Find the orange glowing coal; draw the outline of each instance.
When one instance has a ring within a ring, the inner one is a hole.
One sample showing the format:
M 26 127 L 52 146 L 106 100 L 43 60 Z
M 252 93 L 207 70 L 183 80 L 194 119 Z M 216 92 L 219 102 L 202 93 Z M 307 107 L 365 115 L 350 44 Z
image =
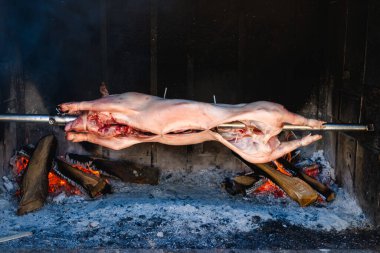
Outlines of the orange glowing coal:
M 74 164 L 71 166 L 82 171 L 88 174 L 92 174 L 97 176 L 100 177 L 100 172 L 87 167 L 85 167 L 75 164 Z
M 319 167 L 319 165 L 317 164 L 313 164 L 309 166 L 308 166 L 303 169 L 303 172 L 309 176 L 315 178 L 317 178 L 320 172 Z
M 48 186 L 48 190 L 49 194 L 56 195 L 61 194 L 59 193 L 65 192 L 67 196 L 68 195 L 79 195 L 81 194 L 80 190 L 76 187 L 70 184 L 64 179 L 63 179 L 57 175 L 53 172 L 49 172 L 48 177 L 49 184 Z
M 270 179 L 266 179 L 266 182 L 254 191 L 255 194 L 263 194 L 270 193 L 274 195 L 276 197 L 283 197 L 285 196 L 285 192 L 280 188 L 272 181 Z
M 20 175 L 24 170 L 27 166 L 29 162 L 29 158 L 25 156 L 20 156 L 15 162 L 16 171 L 17 175 Z
M 256 194 L 265 193 L 270 193 L 272 194 L 276 197 L 283 197 L 286 195 L 285 192 L 272 181 L 270 179 L 266 179 L 266 182 L 258 188 L 255 191 Z M 276 169 L 282 173 L 288 176 L 292 176 L 284 167 L 282 164 L 275 160 L 274 163 L 276 165 Z M 291 159 L 291 155 L 287 155 L 285 156 L 289 159 Z
M 57 175 L 54 171 L 50 171 L 48 175 L 48 190 L 49 194 L 55 196 L 63 192 L 67 195 L 80 195 L 81 191 L 75 186 L 71 184 L 66 180 Z M 16 174 L 18 178 L 21 178 L 26 169 L 29 162 L 29 158 L 23 155 L 19 155 L 14 162 L 16 170 Z M 96 175 L 94 176 L 100 177 L 100 172 L 90 169 L 92 168 L 87 168 L 77 165 L 72 166 L 86 173 Z M 16 195 L 20 195 L 20 191 L 16 191 Z

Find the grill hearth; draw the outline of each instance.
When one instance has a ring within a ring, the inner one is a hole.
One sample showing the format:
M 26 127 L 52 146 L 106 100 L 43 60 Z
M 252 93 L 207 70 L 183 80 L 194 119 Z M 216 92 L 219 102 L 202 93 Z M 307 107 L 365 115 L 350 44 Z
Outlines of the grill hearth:
M 380 249 L 380 47 L 380 2 L 373 0 L 248 1 L 150 0 L 75 0 L 52 1 L 2 0 L 0 7 L 0 251 L 78 250 L 127 251 L 221 251 L 319 251 L 329 250 L 374 252 Z M 101 99 L 99 103 L 74 103 Z M 105 100 L 114 105 L 105 108 Z M 89 109 L 78 113 L 77 108 Z

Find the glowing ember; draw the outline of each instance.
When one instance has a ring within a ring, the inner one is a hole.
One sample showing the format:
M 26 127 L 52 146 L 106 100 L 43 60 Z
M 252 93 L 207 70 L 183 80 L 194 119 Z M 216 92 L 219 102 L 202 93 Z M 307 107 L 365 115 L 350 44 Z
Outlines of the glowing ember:
M 49 172 L 48 177 L 49 184 L 48 188 L 49 194 L 56 195 L 61 194 L 59 193 L 65 192 L 67 196 L 68 195 L 79 195 L 81 194 L 80 190 L 76 187 L 71 185 L 72 184 L 67 183 L 67 181 L 63 179 L 58 176 L 53 172 Z
M 48 190 L 49 194 L 55 196 L 63 192 L 67 195 L 80 195 L 81 191 L 75 186 L 74 186 L 64 179 L 59 176 L 52 170 L 48 175 L 48 182 L 49 180 Z M 29 157 L 25 155 L 17 155 L 13 163 L 14 165 L 14 170 L 16 174 L 17 180 L 20 186 L 22 180 L 22 176 L 26 169 L 29 162 Z M 92 168 L 87 168 L 77 165 L 72 166 L 86 173 L 96 175 L 94 176 L 100 177 L 100 172 L 90 169 Z M 20 196 L 20 191 L 17 191 L 15 195 Z
M 274 195 L 276 197 L 283 197 L 287 194 L 285 192 L 272 181 L 270 179 L 266 179 L 266 182 L 254 191 L 254 193 L 259 194 L 266 193 L 270 193 Z M 284 167 L 282 164 L 275 160 L 274 163 L 276 166 L 277 170 L 284 174 L 288 176 L 292 176 Z M 290 157 L 291 160 L 291 155 L 286 157 Z
M 265 180 L 267 181 L 253 192 L 256 194 L 265 194 L 270 193 L 274 195 L 276 197 L 283 197 L 285 196 L 285 192 L 281 189 L 272 181 L 268 179 Z
M 74 164 L 71 166 L 82 171 L 88 174 L 92 174 L 98 176 L 96 177 L 100 177 L 100 172 L 92 169 L 88 167 L 84 167 L 79 165 Z
M 29 162 L 29 158 L 25 156 L 21 155 L 20 155 L 18 159 L 17 158 L 15 162 L 16 174 L 18 175 L 22 174 L 22 173 L 27 166 Z
M 276 160 L 273 161 L 277 168 L 277 170 L 284 174 L 288 176 L 292 176 L 291 173 L 290 173 L 285 169 L 283 165 Z
M 270 193 L 274 195 L 276 197 L 283 197 L 287 194 L 285 192 L 272 181 L 270 179 L 266 179 L 266 180 L 267 181 L 253 192 L 257 194 L 266 193 Z M 276 169 L 282 173 L 288 176 L 292 176 L 292 174 L 286 170 L 284 166 L 279 162 L 276 159 L 272 162 L 276 165 Z M 290 162 L 293 158 L 291 152 L 290 152 L 284 156 L 284 160 L 285 159 Z M 286 137 L 287 140 L 292 139 L 290 138 L 295 137 L 288 134 Z
M 318 178 L 316 177 L 318 176 L 320 172 L 319 167 L 317 164 L 312 164 L 314 165 L 311 165 L 307 167 L 303 168 L 303 172 L 309 176 L 314 178 Z

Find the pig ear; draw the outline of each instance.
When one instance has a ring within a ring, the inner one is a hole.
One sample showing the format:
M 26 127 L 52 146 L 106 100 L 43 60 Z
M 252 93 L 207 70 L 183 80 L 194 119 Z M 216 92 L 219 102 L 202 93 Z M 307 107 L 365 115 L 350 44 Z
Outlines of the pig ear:
M 282 142 L 278 148 L 272 152 L 271 156 L 271 160 L 274 160 L 302 146 L 306 146 L 316 141 L 321 139 L 323 137 L 320 135 L 307 135 L 300 139 L 286 142 Z

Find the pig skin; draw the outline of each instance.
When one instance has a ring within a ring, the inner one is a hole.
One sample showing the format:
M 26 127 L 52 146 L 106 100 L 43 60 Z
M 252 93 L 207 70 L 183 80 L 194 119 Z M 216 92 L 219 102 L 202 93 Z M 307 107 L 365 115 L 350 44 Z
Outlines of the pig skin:
M 74 142 L 87 141 L 113 149 L 118 150 L 143 142 L 157 142 L 170 145 L 184 145 L 195 144 L 207 141 L 218 141 L 238 154 L 247 161 L 253 163 L 262 163 L 274 160 L 295 149 L 321 139 L 320 135 L 309 135 L 297 140 L 285 142 L 280 142 L 276 136 L 282 131 L 284 123 L 309 126 L 318 129 L 325 122 L 306 118 L 288 111 L 281 105 L 270 102 L 262 101 L 245 104 L 230 105 L 226 104 L 212 104 L 187 100 L 175 99 L 167 99 L 134 92 L 129 92 L 124 94 L 110 95 L 93 101 L 73 102 L 61 104 L 59 107 L 62 112 L 80 115 L 76 120 L 67 124 L 65 128 L 67 139 Z M 226 135 L 216 130 L 218 125 L 234 121 L 239 121 L 257 130 L 253 132 L 247 131 L 243 134 L 231 134 L 236 136 L 234 140 L 228 139 Z

